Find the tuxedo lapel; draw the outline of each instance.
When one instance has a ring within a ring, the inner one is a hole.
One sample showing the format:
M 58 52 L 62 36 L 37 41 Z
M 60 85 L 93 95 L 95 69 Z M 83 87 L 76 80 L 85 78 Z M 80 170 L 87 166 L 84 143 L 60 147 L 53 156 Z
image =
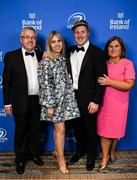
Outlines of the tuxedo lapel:
M 23 69 L 25 68 L 26 70 L 24 60 L 21 48 L 19 52 L 19 57 L 18 57 L 20 64 Z
M 90 57 L 91 51 L 91 45 L 89 45 L 89 46 L 83 60 L 81 67 L 80 74 L 81 74 L 84 68 Z
M 27 81 L 27 74 L 25 65 L 23 56 L 21 48 L 17 51 L 17 57 L 16 55 L 17 60 L 16 63 L 18 63 L 18 68 L 20 68 L 20 69 L 23 73 L 21 74 L 24 74 L 26 78 Z
M 36 55 L 38 62 L 42 59 L 42 54 L 43 56 L 42 52 L 35 50 Z

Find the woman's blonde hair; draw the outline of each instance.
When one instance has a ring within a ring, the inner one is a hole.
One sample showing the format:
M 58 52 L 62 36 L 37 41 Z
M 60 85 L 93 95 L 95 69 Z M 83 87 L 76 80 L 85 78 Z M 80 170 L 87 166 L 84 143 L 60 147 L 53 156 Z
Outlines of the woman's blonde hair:
M 49 35 L 47 40 L 46 43 L 46 49 L 50 54 L 50 56 L 52 60 L 56 58 L 56 56 L 54 52 L 51 47 L 51 43 L 54 35 L 55 36 L 56 36 L 61 40 L 62 44 L 62 49 L 60 55 L 60 56 L 65 57 L 65 44 L 64 39 L 60 33 L 56 31 L 52 31 Z

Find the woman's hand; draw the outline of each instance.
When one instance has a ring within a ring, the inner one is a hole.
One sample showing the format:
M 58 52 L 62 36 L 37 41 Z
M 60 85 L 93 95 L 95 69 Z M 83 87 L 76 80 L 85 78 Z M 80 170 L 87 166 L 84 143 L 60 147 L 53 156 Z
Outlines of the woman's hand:
M 109 77 L 104 74 L 103 77 L 99 77 L 98 80 L 97 80 L 100 85 L 105 85 L 110 86 L 114 88 L 119 90 L 123 90 L 123 91 L 132 89 L 132 88 L 134 84 L 135 79 L 134 81 L 134 79 L 124 80 L 123 81 L 110 79 Z
M 99 105 L 93 102 L 90 102 L 88 106 L 88 112 L 91 114 L 96 113 L 98 111 Z
M 51 117 L 53 117 L 54 109 L 52 108 L 48 108 L 47 113 L 48 111 L 48 116 Z
M 97 80 L 100 85 L 110 85 L 110 83 L 111 79 L 106 75 L 104 74 L 103 76 L 98 78 L 98 80 Z

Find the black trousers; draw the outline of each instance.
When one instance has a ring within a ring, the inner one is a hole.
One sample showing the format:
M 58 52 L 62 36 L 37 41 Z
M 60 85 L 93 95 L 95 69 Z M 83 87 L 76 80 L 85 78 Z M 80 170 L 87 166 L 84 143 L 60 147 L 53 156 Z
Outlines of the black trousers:
M 40 141 L 41 133 L 40 116 L 40 112 L 39 97 L 37 96 L 35 96 L 31 95 L 33 96 L 28 96 L 28 106 L 27 111 L 25 114 L 21 115 L 14 115 L 15 125 L 14 144 L 16 158 L 15 160 L 16 162 L 20 162 L 20 161 L 24 162 L 29 158 L 33 158 L 33 156 L 35 156 L 39 154 L 40 150 Z
M 95 117 L 92 117 L 89 115 L 84 116 L 86 115 L 81 114 L 81 118 L 77 119 L 75 119 L 73 123 L 73 127 L 76 139 L 76 152 L 80 153 L 87 154 L 87 160 L 95 160 L 96 155 L 97 151 L 97 142 L 96 125 L 96 121 Z
M 88 104 L 84 104 L 80 106 L 78 101 L 78 106 L 80 110 L 81 116 L 80 118 L 77 118 L 71 121 L 66 122 L 66 131 L 69 131 L 70 128 L 73 128 L 76 140 L 76 152 L 78 153 L 87 154 L 87 160 L 91 161 L 96 159 L 95 158 L 97 153 L 97 123 L 96 121 L 97 117 L 97 113 L 93 114 L 89 114 L 88 111 Z M 78 100 L 78 91 L 75 91 L 76 99 Z

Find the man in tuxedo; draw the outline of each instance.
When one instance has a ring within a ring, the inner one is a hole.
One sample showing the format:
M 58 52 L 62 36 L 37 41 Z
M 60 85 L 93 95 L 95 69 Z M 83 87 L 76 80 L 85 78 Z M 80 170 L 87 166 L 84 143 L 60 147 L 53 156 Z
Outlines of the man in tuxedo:
M 69 73 L 72 75 L 73 82 L 73 86 L 75 90 L 75 93 L 79 108 L 81 113 L 81 117 L 70 122 L 67 122 L 66 126 L 72 123 L 76 139 L 76 152 L 68 164 L 73 164 L 77 162 L 82 156 L 87 155 L 87 160 L 86 167 L 90 172 L 94 168 L 95 164 L 95 159 L 97 151 L 97 144 L 96 123 L 97 112 L 101 103 L 104 90 L 104 86 L 101 86 L 97 81 L 98 77 L 102 76 L 103 74 L 107 74 L 107 69 L 105 57 L 104 53 L 101 49 L 90 43 L 89 38 L 89 26 L 87 22 L 83 20 L 75 22 L 72 28 L 75 39 L 77 43 L 77 46 L 70 46 L 67 56 L 67 64 Z
M 23 174 L 25 171 L 25 165 L 27 160 L 32 160 L 36 164 L 41 166 L 45 164 L 40 157 L 40 138 L 41 134 L 40 117 L 39 92 L 39 88 L 37 76 L 37 71 L 38 61 L 40 61 L 42 57 L 42 52 L 34 50 L 36 43 L 36 31 L 31 27 L 26 27 L 22 30 L 20 39 L 22 46 L 21 48 L 10 52 L 6 52 L 4 59 L 3 82 L 3 89 L 4 105 L 6 113 L 10 116 L 12 112 L 13 113 L 15 124 L 14 147 L 16 157 L 15 160 L 16 166 L 16 170 L 18 174 Z

